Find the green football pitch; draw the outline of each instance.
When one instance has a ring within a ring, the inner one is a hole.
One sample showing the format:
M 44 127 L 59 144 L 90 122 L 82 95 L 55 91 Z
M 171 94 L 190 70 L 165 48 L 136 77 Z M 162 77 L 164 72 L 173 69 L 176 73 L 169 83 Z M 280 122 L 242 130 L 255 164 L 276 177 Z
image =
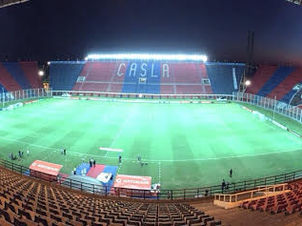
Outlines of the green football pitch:
M 267 121 L 260 118 L 245 110 L 238 103 L 220 104 L 175 104 L 133 103 L 85 100 L 56 99 L 52 98 L 42 100 L 11 111 L 0 112 L 0 157 L 7 160 L 10 152 L 17 154 L 18 150 L 31 150 L 28 157 L 25 153 L 22 160 L 16 160 L 17 164 L 28 166 L 35 160 L 42 160 L 64 165 L 61 172 L 71 174 L 72 169 L 84 161 L 94 158 L 98 164 L 119 165 L 118 173 L 123 174 L 151 176 L 153 183 L 160 183 L 163 189 L 190 188 L 220 184 L 222 179 L 232 182 L 261 177 L 302 169 L 302 143 L 301 139 Z M 119 153 L 100 150 L 100 147 L 122 149 L 122 164 L 118 164 Z M 146 165 L 141 166 L 136 159 L 139 154 Z M 289 121 L 298 130 L 302 131 L 301 126 L 297 123 Z M 61 148 L 67 148 L 67 156 L 61 155 Z M 233 177 L 229 179 L 228 172 L 233 168 Z

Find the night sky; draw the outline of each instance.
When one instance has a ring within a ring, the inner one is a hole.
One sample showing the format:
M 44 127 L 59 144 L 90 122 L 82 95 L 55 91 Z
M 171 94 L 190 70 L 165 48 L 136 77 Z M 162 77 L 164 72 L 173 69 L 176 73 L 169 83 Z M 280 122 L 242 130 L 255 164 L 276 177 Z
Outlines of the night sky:
M 83 59 L 89 52 L 154 52 L 177 53 L 194 53 L 198 52 L 207 54 L 211 60 L 230 61 L 246 61 L 247 30 L 255 30 L 255 63 L 290 63 L 302 65 L 302 6 L 298 6 L 288 3 L 283 0 L 131 0 L 31 0 L 31 2 L 6 8 L 0 10 L 0 60 L 34 60 L 45 61 L 50 60 Z

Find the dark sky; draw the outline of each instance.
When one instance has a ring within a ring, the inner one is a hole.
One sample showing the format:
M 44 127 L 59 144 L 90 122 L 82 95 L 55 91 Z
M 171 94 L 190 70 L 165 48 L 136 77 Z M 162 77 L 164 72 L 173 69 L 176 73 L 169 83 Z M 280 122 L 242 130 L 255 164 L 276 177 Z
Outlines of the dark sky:
M 255 30 L 255 60 L 259 63 L 267 62 L 298 63 L 302 64 L 302 7 L 288 3 L 283 0 L 31 0 L 31 2 L 11 7 L 0 9 L 0 61 L 8 57 L 9 60 L 26 59 L 47 61 L 45 60 L 84 58 L 88 52 L 151 52 L 205 52 L 212 60 L 245 61 L 247 38 L 247 30 Z

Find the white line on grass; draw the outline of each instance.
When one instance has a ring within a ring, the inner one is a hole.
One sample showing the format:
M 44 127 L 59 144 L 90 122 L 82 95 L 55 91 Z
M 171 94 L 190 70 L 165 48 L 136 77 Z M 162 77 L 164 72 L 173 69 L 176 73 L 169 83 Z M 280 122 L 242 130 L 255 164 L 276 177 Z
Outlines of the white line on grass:
M 147 160 L 148 163 L 167 162 L 178 162 L 197 161 L 203 161 L 214 160 L 229 159 L 236 158 L 251 157 L 264 156 L 274 154 L 280 154 L 293 152 L 302 151 L 302 148 L 298 150 L 278 151 L 272 152 L 255 154 L 237 155 L 221 157 L 217 157 L 193 159 L 172 160 Z M 19 140 L 2 137 L 0 137 L 0 139 L 11 141 L 19 143 L 27 144 L 27 145 L 45 149 L 46 149 L 54 150 L 58 152 L 61 150 L 58 148 L 53 148 L 41 145 L 32 144 L 27 142 L 19 141 Z M 68 153 L 71 154 L 81 156 L 85 156 L 89 155 L 87 153 L 83 153 L 72 151 Z M 104 156 L 89 154 L 91 156 L 99 158 L 107 158 L 112 159 L 117 157 Z M 123 160 L 131 161 L 135 161 L 136 163 L 137 159 L 135 158 L 123 158 Z
M 158 172 L 159 176 L 158 174 L 159 179 L 157 180 L 159 180 L 159 184 L 160 184 L 161 178 L 161 162 L 158 162 Z
M 41 145 L 33 144 L 26 142 L 15 139 L 8 138 L 4 137 L 0 137 L 0 139 L 10 141 L 24 144 L 35 147 L 46 149 L 55 150 L 60 150 L 56 148 L 53 148 Z
M 128 114 L 128 116 L 126 120 L 125 119 L 123 123 L 120 127 L 119 130 L 116 134 L 114 138 L 109 146 L 111 149 L 112 147 L 121 135 L 123 130 L 124 130 L 125 126 L 128 122 L 130 117 L 131 117 L 131 114 Z M 108 151 L 107 151 L 103 157 L 107 157 L 107 155 Z
M 119 172 L 122 166 L 122 161 L 119 165 L 118 169 L 117 174 L 119 174 Z

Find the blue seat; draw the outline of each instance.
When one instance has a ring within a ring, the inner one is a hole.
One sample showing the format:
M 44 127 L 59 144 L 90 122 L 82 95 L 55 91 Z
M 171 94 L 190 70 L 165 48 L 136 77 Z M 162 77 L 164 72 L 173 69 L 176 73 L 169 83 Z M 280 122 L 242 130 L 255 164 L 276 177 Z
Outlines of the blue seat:
M 84 65 L 83 61 L 78 63 L 74 62 L 68 63 L 64 62 L 66 63 L 51 63 L 50 70 L 50 85 L 53 90 L 72 90 L 82 69 Z
M 30 83 L 26 77 L 19 63 L 2 63 L 2 64 L 14 79 L 22 88 L 23 89 L 30 89 L 31 87 Z M 37 74 L 36 76 L 38 76 Z
M 226 63 L 207 63 L 206 66 L 208 76 L 211 82 L 211 85 L 213 93 L 220 94 L 231 94 L 235 91 L 238 91 L 241 79 L 244 73 L 245 66 L 244 64 Z
M 146 62 L 142 61 L 132 61 L 127 64 L 128 65 L 124 77 L 124 81 L 123 85 L 122 92 L 127 93 L 155 93 L 159 94 L 160 92 L 160 62 L 158 61 L 150 61 Z M 131 65 L 132 65 L 134 64 L 136 65 L 136 69 L 135 71 L 131 70 Z M 143 66 L 141 65 L 146 64 Z M 153 67 L 153 72 L 152 70 Z
M 273 89 L 277 87 L 288 75 L 292 73 L 295 69 L 294 67 L 288 67 L 282 66 L 281 68 L 280 66 L 270 78 L 259 91 L 257 94 L 258 95 L 262 96 L 266 96 L 273 91 Z

